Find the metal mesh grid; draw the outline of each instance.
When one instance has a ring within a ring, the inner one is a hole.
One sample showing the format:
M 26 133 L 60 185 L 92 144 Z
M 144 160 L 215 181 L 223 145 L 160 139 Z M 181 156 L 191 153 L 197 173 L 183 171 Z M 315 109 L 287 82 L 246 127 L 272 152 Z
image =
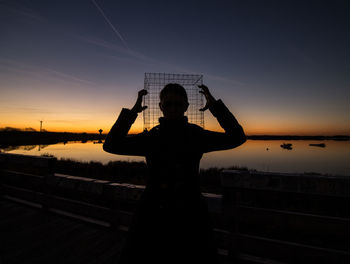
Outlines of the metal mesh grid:
M 155 73 L 145 73 L 144 82 L 144 88 L 149 92 L 145 97 L 144 95 L 143 105 L 147 105 L 149 107 L 143 111 L 144 125 L 144 129 L 150 130 L 153 127 L 159 124 L 159 117 L 163 116 L 159 106 L 159 96 L 160 92 L 166 84 L 171 83 L 177 83 L 183 86 L 186 90 L 188 97 L 189 105 L 188 109 L 185 114 L 188 118 L 188 122 L 196 124 L 204 128 L 204 112 L 198 110 L 203 107 L 204 100 L 203 95 L 199 93 L 199 89 L 196 85 L 202 85 L 203 81 L 203 75 L 183 74 Z

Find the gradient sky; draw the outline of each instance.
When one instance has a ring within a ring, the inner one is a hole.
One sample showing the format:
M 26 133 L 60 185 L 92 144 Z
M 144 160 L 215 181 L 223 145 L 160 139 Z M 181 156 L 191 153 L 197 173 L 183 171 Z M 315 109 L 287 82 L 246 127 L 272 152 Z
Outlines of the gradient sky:
M 203 74 L 205 83 L 217 99 L 221 98 L 243 126 L 247 134 L 310 134 L 319 135 L 350 134 L 350 50 L 350 7 L 347 1 L 181 1 L 146 1 L 78 0 L 72 1 L 16 0 L 0 1 L 0 127 L 39 128 L 39 120 L 44 120 L 43 127 L 50 131 L 96 132 L 101 128 L 106 132 L 112 126 L 122 107 L 132 107 L 136 99 L 137 91 L 143 88 L 144 72 L 189 73 Z M 219 124 L 207 111 L 205 117 L 206 129 L 220 130 Z M 140 114 L 131 132 L 142 130 L 142 116 Z

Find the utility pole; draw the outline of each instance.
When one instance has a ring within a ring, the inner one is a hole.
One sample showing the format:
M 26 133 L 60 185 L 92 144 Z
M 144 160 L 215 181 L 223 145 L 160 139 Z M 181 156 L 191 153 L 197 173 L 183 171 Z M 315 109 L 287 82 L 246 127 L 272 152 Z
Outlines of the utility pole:
M 42 125 L 43 121 L 40 121 L 40 132 L 42 132 Z

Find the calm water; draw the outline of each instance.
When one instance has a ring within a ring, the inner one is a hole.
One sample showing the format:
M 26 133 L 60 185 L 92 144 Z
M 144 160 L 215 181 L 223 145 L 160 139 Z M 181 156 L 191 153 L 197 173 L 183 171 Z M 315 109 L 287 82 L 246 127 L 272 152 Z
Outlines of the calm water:
M 201 161 L 201 168 L 218 167 L 243 166 L 261 171 L 280 172 L 311 172 L 341 175 L 350 175 L 350 141 L 334 141 L 330 140 L 324 141 L 315 141 L 301 140 L 297 141 L 261 140 L 248 140 L 245 144 L 235 149 L 224 151 L 219 151 L 205 154 Z M 59 158 L 70 158 L 82 161 L 98 161 L 105 163 L 118 160 L 137 161 L 144 161 L 143 157 L 113 155 L 107 153 L 102 150 L 102 144 L 95 144 L 91 142 L 84 143 L 72 142 L 73 143 L 48 145 L 22 146 L 15 148 L 1 149 L 5 152 L 32 155 L 52 154 Z M 279 146 L 283 143 L 292 143 L 293 150 L 283 149 Z M 309 146 L 310 143 L 322 143 L 327 144 L 325 148 Z

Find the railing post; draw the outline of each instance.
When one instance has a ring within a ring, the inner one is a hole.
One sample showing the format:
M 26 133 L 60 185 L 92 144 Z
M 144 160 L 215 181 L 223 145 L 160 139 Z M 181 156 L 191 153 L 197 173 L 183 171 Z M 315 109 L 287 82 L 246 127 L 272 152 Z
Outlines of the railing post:
M 238 192 L 231 183 L 232 183 L 234 175 L 232 175 L 232 170 L 230 174 L 225 174 L 225 171 L 221 172 L 222 196 L 222 203 L 223 213 L 225 224 L 228 228 L 230 234 L 229 239 L 228 256 L 230 260 L 237 261 L 239 252 L 239 246 L 238 239 L 239 231 L 238 227 L 239 223 L 239 213 L 237 205 Z M 232 179 L 228 179 L 229 176 Z
M 6 160 L 6 156 L 0 153 L 0 196 L 3 196 L 4 195 L 3 186 L 3 171 L 5 164 Z
M 51 177 L 54 177 L 55 169 L 55 167 L 57 159 L 55 158 L 51 158 L 46 162 L 48 162 L 47 167 L 47 174 L 46 172 L 44 176 L 43 187 L 43 194 L 42 199 L 43 197 L 42 204 L 42 210 L 47 211 L 48 211 L 51 206 L 50 207 L 51 192 L 51 188 L 49 182 Z

